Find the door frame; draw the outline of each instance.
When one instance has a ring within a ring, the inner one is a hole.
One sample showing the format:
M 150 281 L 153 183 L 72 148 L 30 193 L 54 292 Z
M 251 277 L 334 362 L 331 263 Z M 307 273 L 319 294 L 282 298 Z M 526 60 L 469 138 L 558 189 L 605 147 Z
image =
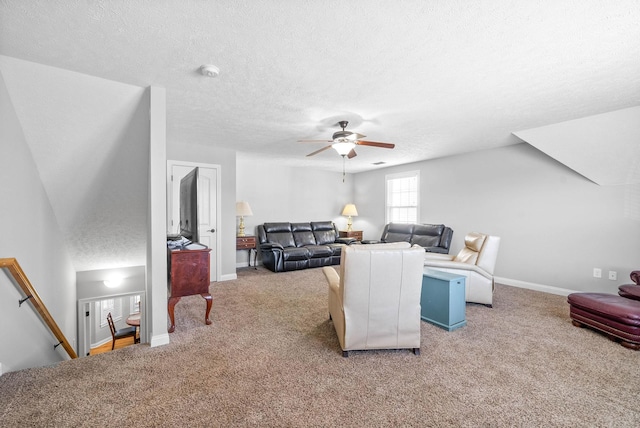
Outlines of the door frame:
M 147 308 L 146 297 L 146 291 L 135 291 L 116 294 L 112 294 L 96 297 L 77 299 L 77 314 L 78 320 L 83 320 L 78 323 L 78 349 L 76 350 L 78 357 L 85 357 L 90 351 L 91 342 L 90 337 L 91 327 L 93 316 L 86 317 L 85 313 L 90 307 L 91 303 L 108 299 L 129 297 L 139 295 L 142 308 L 141 315 L 142 313 L 139 330 L 140 338 L 140 343 L 147 343 L 147 322 L 146 320 L 148 311 L 143 308 Z
M 216 181 L 216 196 L 215 200 L 216 222 L 215 226 L 216 234 L 215 245 L 216 245 L 214 257 L 216 265 L 216 270 L 215 281 L 220 283 L 221 277 L 221 241 L 220 237 L 221 205 L 221 165 L 175 160 L 167 160 L 166 186 L 167 192 L 166 214 L 167 222 L 165 228 L 168 234 L 171 229 L 169 223 L 171 219 L 173 204 L 173 194 L 171 178 L 172 170 L 173 166 L 192 167 L 198 167 L 212 169 L 215 171 Z

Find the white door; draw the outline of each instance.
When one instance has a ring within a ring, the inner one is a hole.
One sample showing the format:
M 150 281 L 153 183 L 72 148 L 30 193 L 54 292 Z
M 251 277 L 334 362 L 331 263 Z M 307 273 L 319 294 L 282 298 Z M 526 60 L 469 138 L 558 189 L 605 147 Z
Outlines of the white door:
M 218 275 L 219 250 L 218 227 L 218 184 L 219 169 L 217 165 L 202 164 L 174 161 L 169 161 L 168 175 L 168 194 L 167 203 L 168 207 L 167 222 L 167 232 L 171 234 L 179 233 L 180 207 L 179 199 L 180 193 L 180 180 L 195 168 L 199 167 L 198 182 L 198 226 L 199 242 L 211 248 L 210 257 L 210 281 L 217 281 Z

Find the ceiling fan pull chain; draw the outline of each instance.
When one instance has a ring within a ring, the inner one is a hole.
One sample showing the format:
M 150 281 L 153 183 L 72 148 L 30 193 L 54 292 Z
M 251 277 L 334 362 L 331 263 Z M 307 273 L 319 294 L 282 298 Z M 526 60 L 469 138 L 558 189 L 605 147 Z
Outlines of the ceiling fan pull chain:
M 346 162 L 345 155 L 342 156 L 343 162 L 343 179 L 342 181 L 344 184 L 345 180 L 345 166 Z

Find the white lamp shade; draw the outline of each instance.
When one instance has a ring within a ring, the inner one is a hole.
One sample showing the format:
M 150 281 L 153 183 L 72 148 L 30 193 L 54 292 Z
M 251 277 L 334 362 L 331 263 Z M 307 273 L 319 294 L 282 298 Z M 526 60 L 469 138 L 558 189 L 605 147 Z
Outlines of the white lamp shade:
M 253 214 L 250 205 L 247 203 L 249 202 L 241 201 L 240 202 L 236 202 L 236 216 L 252 216 Z
M 346 204 L 342 212 L 342 215 L 345 216 L 358 216 L 358 213 L 355 205 L 353 204 Z

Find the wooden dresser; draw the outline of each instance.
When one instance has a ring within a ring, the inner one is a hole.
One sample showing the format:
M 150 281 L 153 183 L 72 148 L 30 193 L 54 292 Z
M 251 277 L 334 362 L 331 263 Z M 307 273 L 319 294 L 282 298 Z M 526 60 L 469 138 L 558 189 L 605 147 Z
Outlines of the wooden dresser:
M 212 249 L 206 248 L 207 249 L 181 250 L 168 250 L 168 268 L 169 272 L 168 293 L 169 297 L 168 302 L 168 310 L 171 324 L 168 332 L 172 333 L 175 329 L 174 310 L 181 297 L 191 295 L 200 294 L 206 301 L 205 324 L 211 324 L 209 317 L 212 305 L 212 297 L 209 292 L 210 278 L 210 259 L 209 254 Z

